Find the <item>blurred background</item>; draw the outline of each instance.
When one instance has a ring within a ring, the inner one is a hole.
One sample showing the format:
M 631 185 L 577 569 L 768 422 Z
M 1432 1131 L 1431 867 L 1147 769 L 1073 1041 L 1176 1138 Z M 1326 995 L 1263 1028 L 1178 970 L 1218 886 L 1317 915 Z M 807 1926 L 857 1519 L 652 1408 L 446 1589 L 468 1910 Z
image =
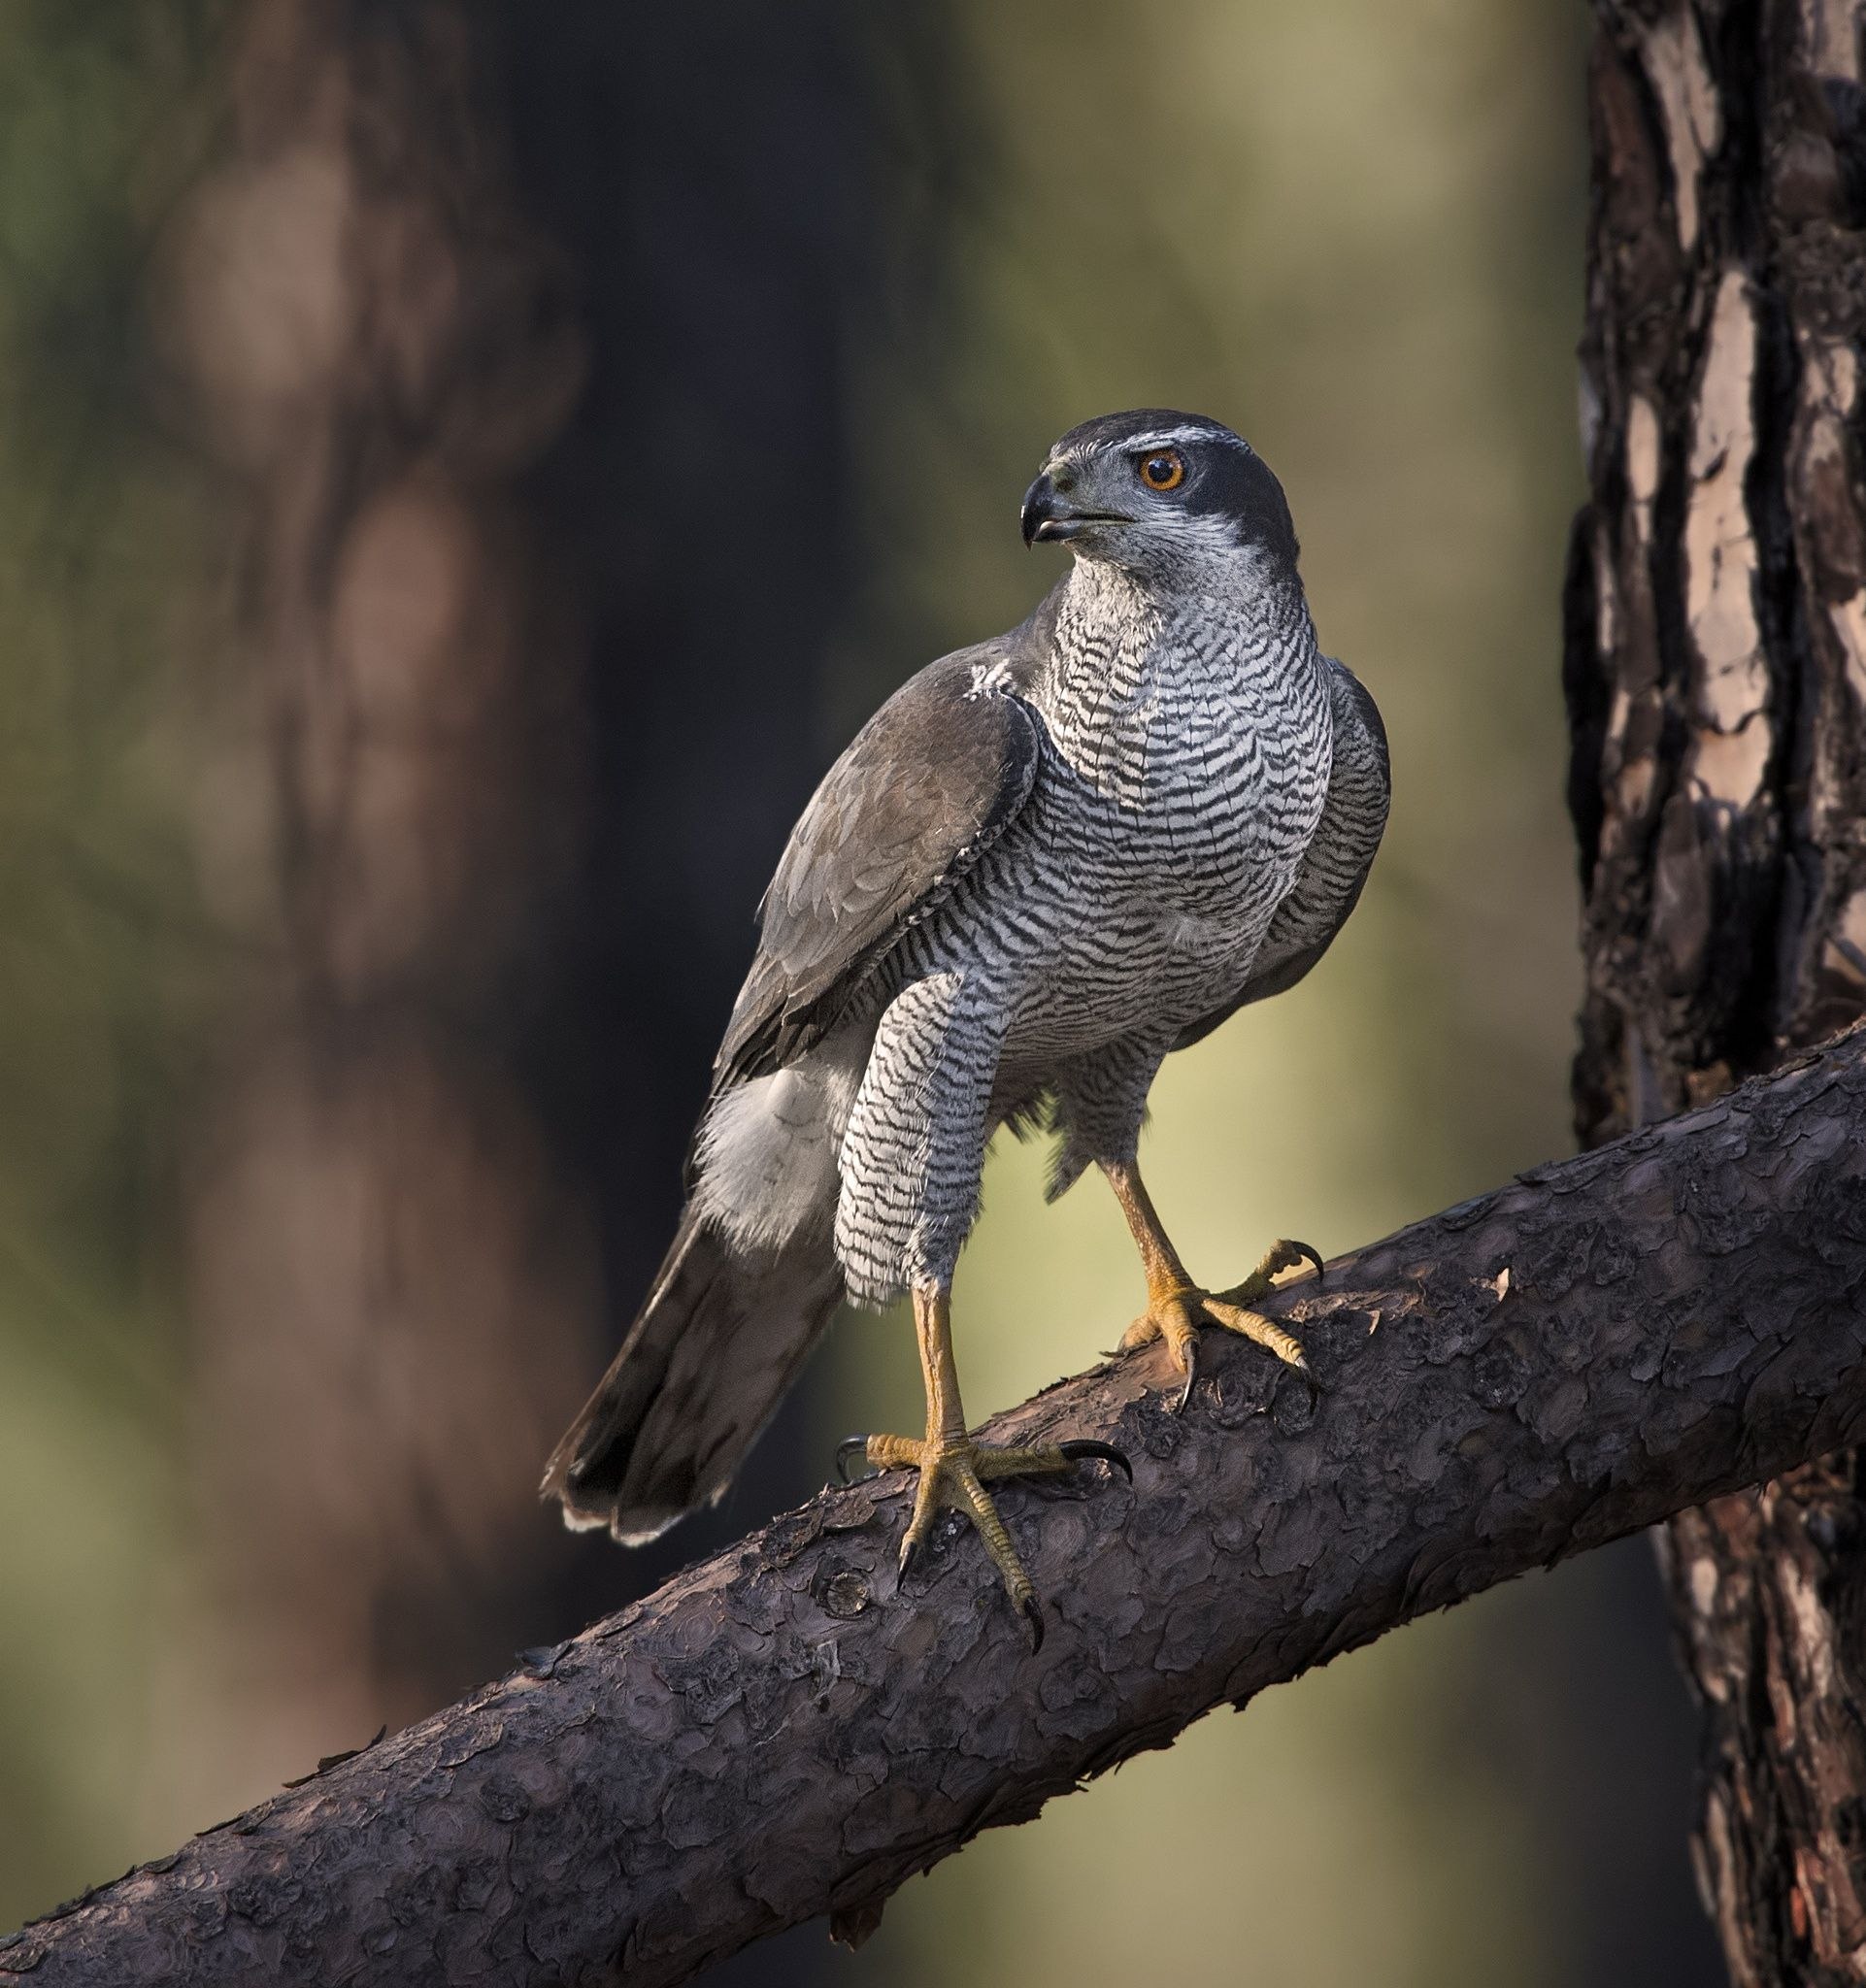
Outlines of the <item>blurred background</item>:
M 1054 434 L 1096 412 L 1155 402 L 1214 413 L 1251 436 L 1287 485 L 1319 630 L 1382 701 L 1396 765 L 1393 826 L 1361 911 L 1313 980 L 1171 1063 L 1156 1092 L 1149 1179 L 1189 1262 L 1221 1283 L 1286 1232 L 1334 1252 L 1564 1150 L 1576 954 L 1555 611 L 1565 524 L 1582 492 L 1573 407 L 1584 199 L 1583 14 L 1483 0 L 1332 0 L 620 6 L 601 0 L 8 0 L 0 9 L 0 1929 L 239 1808 L 327 1754 L 415 1718 L 815 1489 L 846 1427 L 915 1426 L 919 1382 L 903 1321 L 846 1318 L 722 1510 L 639 1557 L 565 1534 L 533 1496 L 542 1460 L 632 1311 L 673 1223 L 680 1159 L 751 938 L 751 911 L 793 814 L 855 723 L 924 660 L 1019 619 L 1057 569 L 1017 543 L 1016 500 Z M 1633 1541 L 1420 1624 L 1191 1734 L 910 1885 L 855 1958 L 805 1928 L 716 1977 L 778 1983 L 1023 1980 L 1683 1984 L 1719 1978 L 1685 1863 L 1691 1732 L 1645 1544 Z M 1038 1151 L 998 1152 L 958 1290 L 959 1359 L 977 1417 L 1090 1360 L 1138 1307 L 1138 1273 L 1114 1206 L 1093 1181 L 1043 1211 Z

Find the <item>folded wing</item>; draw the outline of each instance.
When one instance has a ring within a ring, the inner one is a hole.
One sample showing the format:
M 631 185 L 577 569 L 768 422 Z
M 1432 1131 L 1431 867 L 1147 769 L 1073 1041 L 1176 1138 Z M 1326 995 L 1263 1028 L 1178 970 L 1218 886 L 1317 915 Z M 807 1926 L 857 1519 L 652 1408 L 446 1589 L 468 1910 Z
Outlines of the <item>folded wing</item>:
M 1023 631 L 945 657 L 916 675 L 872 717 L 821 782 L 794 830 L 762 906 L 760 944 L 716 1060 L 716 1088 L 782 1067 L 822 1037 L 856 990 L 911 926 L 938 905 L 1014 820 L 1032 788 L 1040 753 L 1040 721 L 1016 694 L 1023 652 Z

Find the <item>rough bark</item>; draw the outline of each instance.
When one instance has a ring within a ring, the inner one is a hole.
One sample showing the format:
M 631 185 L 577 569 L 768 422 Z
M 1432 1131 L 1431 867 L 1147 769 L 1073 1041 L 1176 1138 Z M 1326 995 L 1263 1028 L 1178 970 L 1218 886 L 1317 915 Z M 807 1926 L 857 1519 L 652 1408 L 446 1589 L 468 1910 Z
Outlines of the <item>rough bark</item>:
M 765 1934 L 829 1910 L 851 1938 L 872 1927 L 889 1891 L 987 1826 L 1025 1820 L 1050 1797 L 1413 1616 L 1839 1448 L 1866 1433 L 1866 1032 L 1730 1098 L 1533 1175 L 1372 1246 L 1272 1301 L 1302 1331 L 1319 1389 L 1238 1342 L 1210 1344 L 1210 1376 L 1179 1417 L 1155 1349 L 1059 1384 L 993 1425 L 1011 1441 L 1092 1432 L 1125 1446 L 1136 1482 L 1084 1482 L 1048 1501 L 1013 1490 L 1009 1517 L 1049 1606 L 1049 1638 L 1034 1655 L 968 1530 L 950 1520 L 923 1582 L 901 1594 L 893 1566 L 909 1493 L 904 1474 L 824 1496 L 470 1700 L 340 1765 L 0 1944 L 0 1975 L 59 1983 L 420 1983 L 674 1982 Z
M 1857 1017 L 1866 1002 L 1866 493 L 1860 476 L 1859 365 L 1866 315 L 1866 101 L 1856 0 L 1600 0 L 1590 81 L 1594 162 L 1583 396 L 1592 500 L 1577 521 L 1566 608 L 1566 673 L 1574 739 L 1571 795 L 1581 845 L 1588 986 L 1575 1089 L 1580 1132 L 1588 1143 L 1716 1094 Z M 1738 1983 L 1866 1981 L 1866 1515 L 1856 1460 L 1847 1457 L 1677 1520 L 1664 1552 L 1683 1654 L 1706 1715 L 1699 1873 Z

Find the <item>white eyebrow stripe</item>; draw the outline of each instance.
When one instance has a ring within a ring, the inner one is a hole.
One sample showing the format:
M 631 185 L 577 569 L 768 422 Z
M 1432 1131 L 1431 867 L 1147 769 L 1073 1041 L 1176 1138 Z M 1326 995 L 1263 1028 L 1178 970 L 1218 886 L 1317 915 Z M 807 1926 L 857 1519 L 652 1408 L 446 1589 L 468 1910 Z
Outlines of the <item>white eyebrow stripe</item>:
M 1250 445 L 1241 438 L 1229 432 L 1206 427 L 1183 427 L 1167 430 L 1153 431 L 1128 439 L 1117 446 L 1126 451 L 1134 452 L 1170 446 L 1207 442 L 1219 442 L 1250 453 Z

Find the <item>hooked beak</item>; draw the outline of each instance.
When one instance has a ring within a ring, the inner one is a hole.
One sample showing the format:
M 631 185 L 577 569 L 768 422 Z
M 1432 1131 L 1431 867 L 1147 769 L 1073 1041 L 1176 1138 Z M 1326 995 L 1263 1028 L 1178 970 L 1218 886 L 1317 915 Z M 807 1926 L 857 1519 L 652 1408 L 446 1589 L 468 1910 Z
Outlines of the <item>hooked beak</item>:
M 1058 488 L 1048 471 L 1034 480 L 1025 494 L 1020 514 L 1022 538 L 1027 547 L 1037 543 L 1066 542 L 1075 539 L 1089 525 L 1132 521 L 1117 514 L 1082 510 L 1071 504 Z

